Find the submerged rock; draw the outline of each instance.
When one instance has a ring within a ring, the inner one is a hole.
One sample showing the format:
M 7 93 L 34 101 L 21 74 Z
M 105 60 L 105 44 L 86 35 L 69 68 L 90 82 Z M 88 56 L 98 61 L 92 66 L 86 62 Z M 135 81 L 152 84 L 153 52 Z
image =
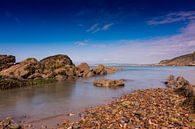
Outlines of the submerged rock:
M 104 80 L 96 80 L 92 83 L 96 86 L 101 87 L 118 87 L 126 85 L 125 84 L 123 79 L 117 80 L 112 80 L 106 79 Z

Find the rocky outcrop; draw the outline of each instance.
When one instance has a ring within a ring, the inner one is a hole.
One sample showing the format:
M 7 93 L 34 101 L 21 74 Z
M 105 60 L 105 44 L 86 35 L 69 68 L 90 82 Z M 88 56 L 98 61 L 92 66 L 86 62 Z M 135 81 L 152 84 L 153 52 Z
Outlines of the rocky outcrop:
M 101 64 L 99 65 L 93 69 L 93 70 L 96 76 L 97 75 L 106 75 L 107 74 L 106 67 L 103 65 Z
M 194 105 L 194 112 L 195 110 L 195 86 L 194 86 L 187 81 L 184 77 L 180 76 L 175 79 L 176 78 L 172 75 L 170 75 L 165 83 L 167 86 L 167 87 L 172 89 L 177 92 L 181 93 L 185 96 L 189 98 L 188 100 Z
M 12 66 L 7 69 L 1 71 L 0 74 L 1 75 L 11 78 L 24 79 L 28 79 L 33 78 L 34 75 L 34 78 L 38 77 L 38 73 L 42 73 L 42 67 L 39 61 L 38 61 L 34 58 L 29 58 L 19 63 Z
M 11 88 L 11 84 L 14 87 L 19 87 L 24 86 L 23 82 L 27 82 L 26 84 L 36 84 L 40 82 L 50 82 L 50 80 L 63 81 L 68 79 L 72 79 L 88 77 L 92 77 L 101 75 L 105 75 L 108 73 L 112 73 L 117 70 L 113 68 L 107 68 L 103 65 L 99 65 L 96 67 L 92 69 L 90 69 L 89 65 L 86 63 L 82 63 L 76 67 L 73 63 L 71 59 L 66 55 L 58 54 L 60 55 L 56 55 L 45 58 L 40 61 L 34 58 L 29 58 L 16 64 L 14 64 L 8 68 L 1 71 L 0 70 L 0 75 L 2 76 L 0 85 L 1 89 L 6 89 Z M 9 63 L 8 58 L 7 61 L 3 61 Z M 10 81 L 11 83 L 8 82 Z
M 15 56 L 9 55 L 0 55 L 0 71 L 4 69 L 6 69 L 13 65 L 14 65 L 15 61 L 16 61 Z
M 126 85 L 125 84 L 123 79 L 116 80 L 112 80 L 106 79 L 104 80 L 96 80 L 92 83 L 96 86 L 101 87 L 111 87 L 113 88 L 118 87 Z
M 195 66 L 195 52 L 193 52 L 193 53 L 180 56 L 169 60 L 164 60 L 160 61 L 159 65 L 168 66 Z
M 81 77 L 87 77 L 90 75 L 88 73 L 90 72 L 90 68 L 88 64 L 86 63 L 81 63 L 81 64 L 77 66 L 78 70 L 78 76 Z M 92 76 L 93 76 L 93 75 L 92 74 Z

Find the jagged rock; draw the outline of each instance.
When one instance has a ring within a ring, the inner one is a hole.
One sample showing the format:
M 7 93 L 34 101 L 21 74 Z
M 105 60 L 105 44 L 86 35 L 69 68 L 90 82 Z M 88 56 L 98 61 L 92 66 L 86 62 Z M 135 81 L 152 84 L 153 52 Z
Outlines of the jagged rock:
M 89 72 L 90 72 L 90 68 L 88 64 L 86 63 L 81 63 L 81 64 L 77 66 L 79 72 L 78 75 L 80 77 L 86 77 Z
M 31 75 L 35 73 L 37 73 L 41 72 L 42 68 L 40 63 L 34 58 L 29 58 L 17 64 L 12 66 L 7 69 L 1 71 L 0 74 L 1 75 L 12 78 L 22 79 L 26 79 Z
M 106 69 L 104 65 L 101 64 L 99 65 L 93 69 L 94 73 L 97 75 L 106 75 L 107 73 Z
M 96 80 L 92 83 L 96 86 L 101 87 L 118 87 L 126 85 L 125 84 L 123 79 L 117 80 L 112 80 L 106 79 L 104 80 Z
M 14 65 L 15 61 L 16 61 L 15 56 L 9 55 L 0 55 L 0 71 L 4 69 L 6 69 L 13 65 Z

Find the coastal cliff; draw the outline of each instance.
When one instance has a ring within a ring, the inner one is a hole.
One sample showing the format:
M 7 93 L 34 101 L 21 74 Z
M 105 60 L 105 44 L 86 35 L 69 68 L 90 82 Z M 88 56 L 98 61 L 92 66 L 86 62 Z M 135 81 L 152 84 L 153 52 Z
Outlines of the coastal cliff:
M 168 66 L 195 66 L 195 52 L 188 54 L 173 58 L 174 59 L 167 60 L 163 60 L 159 62 L 159 65 Z

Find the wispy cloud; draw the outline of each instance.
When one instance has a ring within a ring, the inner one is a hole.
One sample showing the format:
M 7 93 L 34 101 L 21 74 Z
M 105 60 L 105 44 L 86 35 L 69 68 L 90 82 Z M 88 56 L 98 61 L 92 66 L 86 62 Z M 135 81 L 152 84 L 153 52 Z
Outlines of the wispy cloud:
M 180 11 L 182 12 L 178 12 L 170 13 L 166 15 L 154 18 L 151 20 L 146 22 L 150 25 L 154 25 L 165 24 L 177 22 L 184 21 L 188 21 L 195 20 L 195 11 Z
M 105 24 L 102 28 L 102 30 L 106 30 L 104 31 L 111 29 L 109 28 L 115 24 L 113 23 L 108 23 L 110 24 Z
M 94 33 L 99 31 L 100 29 L 100 28 L 99 24 L 95 24 L 93 25 L 88 29 L 85 31 L 90 32 Z
M 113 27 L 114 23 L 112 23 L 102 24 L 104 25 L 100 24 L 97 23 L 93 25 L 86 30 L 88 32 L 95 33 L 101 31 L 106 31 L 110 29 L 112 25 Z
M 73 43 L 77 46 L 87 46 L 89 41 L 90 40 L 85 40 L 81 41 L 77 41 Z

